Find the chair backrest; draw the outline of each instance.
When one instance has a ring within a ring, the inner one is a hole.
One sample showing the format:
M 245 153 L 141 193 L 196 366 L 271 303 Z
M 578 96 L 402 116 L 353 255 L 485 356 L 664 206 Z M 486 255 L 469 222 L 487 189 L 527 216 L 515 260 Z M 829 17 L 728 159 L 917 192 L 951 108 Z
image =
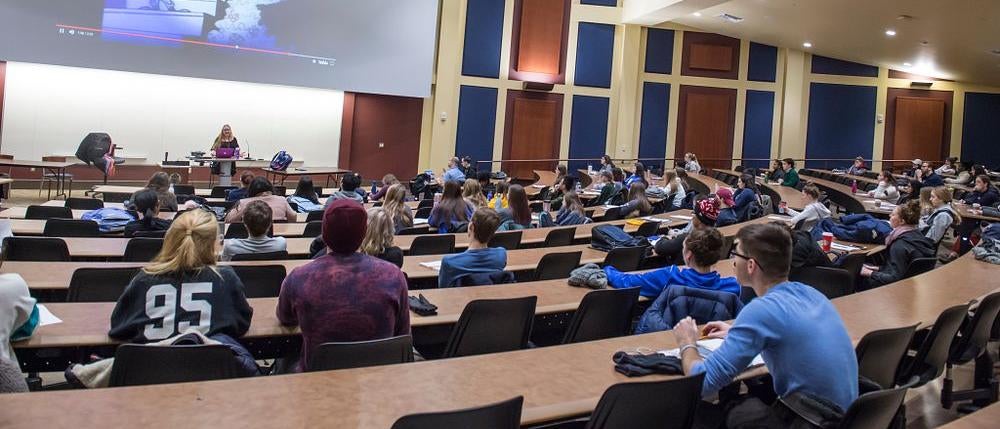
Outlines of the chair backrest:
M 399 230 L 395 235 L 418 235 L 423 234 L 429 232 L 427 226 L 417 226 L 413 227 L 406 227 Z
M 534 280 L 538 281 L 569 278 L 571 271 L 579 266 L 582 255 L 582 251 L 574 251 L 576 252 L 547 253 L 543 256 L 536 267 Z
M 415 237 L 410 247 L 409 254 L 413 256 L 422 255 L 428 255 L 449 254 L 454 252 L 455 248 L 455 235 L 451 234 L 437 234 L 435 235 L 422 235 Z
M 860 276 L 860 272 L 863 266 L 866 256 L 864 253 L 851 253 L 844 257 L 841 263 L 841 268 L 847 271 L 851 275 L 852 281 L 849 293 L 855 293 L 855 286 Z
M 117 348 L 111 372 L 109 385 L 115 387 L 201 381 L 235 378 L 241 375 L 233 353 L 226 345 L 201 345 L 161 346 L 130 344 L 123 344 Z
M 101 235 L 97 222 L 90 220 L 82 220 L 70 219 L 52 218 L 47 220 L 43 229 L 43 235 L 49 237 L 100 237 Z
M 404 416 L 399 419 L 392 425 L 391 429 L 428 429 L 451 428 L 502 429 L 516 429 L 520 428 L 521 411 L 524 397 L 519 396 L 509 400 L 479 407 L 453 411 L 415 414 Z
M 886 329 L 869 332 L 857 343 L 856 350 L 859 376 L 876 383 L 884 389 L 893 387 L 895 383 L 895 378 L 902 360 L 913 337 L 917 325 L 905 327 Z
M 237 275 L 241 280 L 243 284 L 245 294 L 247 298 L 271 298 L 278 297 L 283 280 L 286 276 L 286 268 L 282 265 L 233 265 L 232 267 Z
M 488 246 L 491 247 L 501 247 L 509 251 L 518 249 L 522 238 L 522 230 L 517 230 L 508 232 L 496 233 L 493 238 L 489 241 Z
M 846 412 L 838 428 L 843 429 L 888 428 L 902 405 L 908 388 L 902 387 L 868 393 L 858 397 Z
M 470 301 L 465 307 L 451 334 L 449 341 L 443 354 L 445 358 L 518 350 L 526 348 L 532 327 L 537 299 L 536 295 L 520 298 Z
M 969 307 L 968 303 L 946 308 L 939 316 L 924 338 L 915 355 L 901 371 L 897 378 L 897 384 L 912 387 L 917 387 L 935 379 L 942 374 L 949 355 L 950 346 L 966 316 Z
M 70 255 L 68 247 L 65 241 L 61 238 L 47 237 L 22 237 L 12 236 L 4 239 L 3 246 L 3 260 L 14 261 L 33 261 L 56 262 L 66 262 L 70 261 Z
M 408 335 L 404 335 L 382 339 L 356 342 L 332 342 L 321 344 L 310 354 L 309 371 L 320 371 L 355 368 L 384 365 L 413 362 L 414 358 L 412 344 L 412 337 Z
M 572 244 L 575 238 L 576 231 L 576 227 L 560 228 L 552 228 L 547 234 L 542 247 L 548 247 L 567 246 Z
M 127 200 L 131 197 L 131 193 L 122 193 L 105 192 L 101 193 L 103 201 L 106 203 L 122 203 Z
M 614 207 L 607 209 L 604 213 L 602 220 L 605 221 L 610 221 L 622 219 L 622 215 L 620 207 Z
M 639 287 L 633 288 L 594 290 L 585 295 L 570 322 L 563 339 L 564 344 L 617 337 L 627 335 L 631 326 L 633 310 L 639 296 Z
M 104 201 L 94 198 L 88 198 L 68 197 L 65 202 L 64 207 L 74 210 L 92 210 L 104 208 Z
M 434 200 L 432 199 L 423 199 L 418 202 L 418 204 L 417 209 L 428 208 L 432 208 L 434 204 Z
M 176 184 L 178 185 L 173 185 L 175 195 L 195 195 L 195 187 L 192 185 L 186 185 Z
M 305 224 L 304 230 L 302 236 L 305 237 L 311 238 L 320 236 L 322 233 L 322 221 L 312 221 Z
M 758 297 L 755 290 L 750 287 L 742 286 L 741 289 L 740 298 L 741 302 L 745 305 L 754 299 Z
M 429 219 L 432 209 L 432 207 L 422 207 L 417 209 L 414 215 L 415 218 L 425 219 Z
M 79 268 L 74 271 L 70 282 L 67 297 L 67 302 L 116 302 L 138 272 L 140 268 Z
M 720 260 L 730 259 L 730 253 L 735 243 L 736 235 L 728 235 L 723 237 L 724 243 L 720 250 Z
M 66 207 L 33 205 L 27 207 L 25 214 L 25 219 L 44 220 L 54 218 L 73 219 L 73 215 L 72 210 Z
M 903 279 L 909 278 L 918 275 L 931 271 L 936 266 L 937 258 L 933 257 L 929 257 L 927 258 L 916 258 L 910 261 L 905 273 Z
M 647 247 L 617 247 L 608 252 L 604 262 L 604 266 L 611 266 L 623 272 L 633 271 L 638 270 L 642 263 L 646 252 Z
M 660 223 L 647 221 L 640 225 L 636 232 L 631 234 L 637 237 L 648 237 L 654 235 L 659 231 Z
M 284 260 L 289 259 L 289 255 L 287 251 L 274 251 L 276 252 L 254 253 L 237 254 L 232 256 L 232 261 L 261 261 Z
M 210 194 L 210 198 L 226 198 L 228 191 L 238 188 L 235 186 L 214 186 L 211 190 Z
M 816 289 L 825 295 L 828 299 L 832 299 L 850 294 L 853 289 L 853 280 L 849 272 L 844 269 L 828 267 L 801 267 L 803 268 L 793 269 L 789 278 L 790 280 L 800 282 Z
M 124 261 L 129 262 L 148 262 L 155 258 L 157 254 L 161 251 L 163 245 L 164 239 L 162 238 L 136 237 L 129 240 L 124 251 Z
M 516 279 L 512 272 L 504 271 L 494 271 L 496 272 L 484 273 L 475 273 L 461 276 L 457 278 L 452 286 L 457 287 L 479 286 L 515 283 Z
M 642 429 L 687 429 L 692 427 L 701 395 L 704 373 L 693 376 L 670 379 L 665 381 L 626 383 L 615 384 L 605 391 L 586 425 L 586 429 L 606 429 L 619 428 Z
M 278 185 L 274 185 L 273 188 L 273 192 L 271 192 L 275 195 L 282 196 L 287 196 L 287 188 L 286 186 Z
M 977 307 L 973 316 L 961 329 L 960 336 L 952 343 L 951 348 L 949 362 L 954 363 L 962 363 L 975 358 L 985 351 L 994 325 L 1000 312 L 1000 291 L 984 297 Z
M 227 239 L 244 239 L 249 237 L 249 232 L 245 224 L 241 223 L 232 223 L 228 224 L 224 238 Z M 274 237 L 274 228 L 272 224 L 267 233 L 267 237 Z
M 306 222 L 321 221 L 322 221 L 324 213 L 324 211 L 322 210 L 315 210 L 317 211 L 312 211 L 308 212 L 306 219 Z

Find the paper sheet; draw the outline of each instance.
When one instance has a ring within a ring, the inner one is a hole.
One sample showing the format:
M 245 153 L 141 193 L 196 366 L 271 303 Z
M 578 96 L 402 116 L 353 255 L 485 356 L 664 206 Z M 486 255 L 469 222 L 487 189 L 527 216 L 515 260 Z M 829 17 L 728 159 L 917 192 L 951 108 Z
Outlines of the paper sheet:
M 428 219 L 424 218 L 414 218 L 413 221 L 414 226 L 419 225 L 423 225 L 428 224 Z
M 851 246 L 845 245 L 837 243 L 833 242 L 835 243 L 831 243 L 831 248 L 836 249 L 834 250 L 849 251 L 854 251 L 859 250 L 862 248 Z
M 43 326 L 55 324 L 62 323 L 62 320 L 57 317 L 45 306 L 41 304 L 36 304 L 38 308 L 39 312 L 39 326 Z
M 690 220 L 694 217 L 690 216 L 684 215 L 670 215 L 670 217 L 678 219 L 686 220 Z
M 659 223 L 665 221 L 665 219 L 660 218 L 652 216 L 647 216 L 640 219 L 651 222 L 655 222 Z
M 533 184 L 530 186 L 536 188 L 541 189 L 545 187 L 545 185 L 535 184 Z
M 772 216 L 768 216 L 768 219 L 779 221 L 786 221 L 790 218 L 780 216 L 770 215 Z
M 436 261 L 422 262 L 418 265 L 438 271 L 440 270 L 442 260 L 438 260 Z
M 700 353 L 703 358 L 706 358 L 723 344 L 724 340 L 722 339 L 707 339 L 705 340 L 701 340 L 697 342 L 699 355 Z M 679 358 L 679 348 L 674 349 L 663 350 L 658 353 Z M 758 355 L 751 362 L 748 367 L 763 365 L 764 363 L 762 356 Z

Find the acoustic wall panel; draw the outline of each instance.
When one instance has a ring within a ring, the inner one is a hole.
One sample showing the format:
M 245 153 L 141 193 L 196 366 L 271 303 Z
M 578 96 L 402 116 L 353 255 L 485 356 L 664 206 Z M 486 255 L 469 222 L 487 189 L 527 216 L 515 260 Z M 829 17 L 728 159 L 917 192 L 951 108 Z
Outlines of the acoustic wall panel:
M 604 97 L 584 96 L 578 95 L 573 97 L 573 101 L 570 134 L 569 159 L 597 159 L 606 153 L 609 112 L 609 99 Z M 567 164 L 571 172 L 587 166 L 588 161 L 573 161 Z M 589 162 L 596 166 L 600 162 Z
M 760 159 L 764 161 L 743 161 L 742 165 L 748 167 L 767 168 L 770 157 L 773 128 L 775 93 L 770 91 L 747 90 L 744 128 L 742 159 Z
M 812 83 L 810 87 L 806 152 L 806 159 L 851 159 L 857 156 L 862 156 L 870 159 L 873 149 L 875 126 L 876 86 L 862 86 Z M 807 167 L 831 167 L 835 165 L 821 161 L 808 162 Z
M 618 0 L 581 0 L 581 4 L 586 5 L 604 6 L 611 7 L 617 7 L 618 3 Z
M 670 74 L 672 70 L 674 42 L 675 35 L 673 30 L 668 30 L 652 28 L 647 28 L 647 34 L 646 49 L 645 72 L 649 73 Z
M 817 74 L 841 75 L 850 76 L 873 77 L 878 77 L 878 67 L 816 55 L 812 55 L 811 69 L 812 73 Z
M 1000 165 L 1000 151 L 997 150 L 1000 133 L 1000 94 L 976 93 L 971 92 L 966 93 L 964 114 L 961 159 L 987 165 L 990 169 L 997 169 Z
M 638 156 L 642 159 L 651 159 L 660 164 L 666 153 L 667 125 L 668 120 L 671 85 L 662 83 L 645 82 L 643 86 L 641 118 L 640 122 L 639 145 Z
M 497 88 L 490 88 L 471 86 L 461 86 L 460 93 L 455 156 L 469 156 L 476 160 L 493 160 L 493 146 L 496 123 L 497 102 L 498 92 Z
M 462 75 L 495 78 L 499 77 L 503 25 L 505 4 L 505 0 L 468 0 L 463 56 Z
M 773 46 L 755 43 L 751 42 L 749 51 L 748 72 L 748 80 L 766 82 L 775 82 L 777 70 L 777 48 Z
M 607 88 L 611 87 L 612 66 L 614 51 L 615 29 L 614 25 L 583 22 L 579 23 L 574 85 Z
M 740 49 L 740 40 L 718 34 L 684 31 L 681 70 L 682 75 L 726 79 L 738 79 Z

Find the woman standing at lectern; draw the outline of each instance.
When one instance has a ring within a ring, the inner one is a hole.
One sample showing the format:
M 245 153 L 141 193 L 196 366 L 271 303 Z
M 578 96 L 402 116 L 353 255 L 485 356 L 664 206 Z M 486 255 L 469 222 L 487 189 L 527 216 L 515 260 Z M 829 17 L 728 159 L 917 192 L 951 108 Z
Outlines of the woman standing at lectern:
M 211 150 L 211 156 L 216 156 L 216 151 L 221 148 L 237 149 L 239 146 L 237 139 L 232 131 L 231 126 L 227 124 L 222 127 L 222 130 L 215 140 Z M 213 174 L 217 175 L 221 173 L 219 163 L 212 163 L 211 168 Z M 230 163 L 231 168 L 230 175 L 235 175 L 236 170 L 235 163 Z

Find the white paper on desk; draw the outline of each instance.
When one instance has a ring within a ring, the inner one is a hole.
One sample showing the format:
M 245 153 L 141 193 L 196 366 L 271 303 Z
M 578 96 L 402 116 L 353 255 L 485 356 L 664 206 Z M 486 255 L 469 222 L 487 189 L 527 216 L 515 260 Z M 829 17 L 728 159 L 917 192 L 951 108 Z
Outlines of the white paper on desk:
M 768 216 L 768 219 L 779 221 L 786 221 L 790 218 L 780 216 L 770 215 L 772 216 Z
M 545 187 L 545 185 L 538 184 L 534 184 L 530 186 L 532 187 L 541 189 Z
M 697 342 L 698 347 L 697 348 L 700 355 L 704 358 L 706 358 L 710 355 L 722 345 L 724 341 L 723 339 L 714 339 L 701 340 Z M 666 355 L 680 358 L 679 353 L 679 348 L 675 349 L 663 350 L 658 353 Z M 761 355 L 757 355 L 748 366 L 749 367 L 763 365 L 764 361 Z
M 652 216 L 645 216 L 647 217 L 643 217 L 640 219 L 647 221 L 660 223 L 665 221 L 665 219 L 660 218 Z
M 416 225 L 423 225 L 428 224 L 428 219 L 424 218 L 415 218 L 413 219 L 413 223 L 416 227 Z
M 833 242 L 835 243 L 831 243 L 831 248 L 835 249 L 836 250 L 847 251 L 851 251 L 862 250 L 858 247 L 850 246 L 837 243 Z
M 36 304 L 39 311 L 39 326 L 44 326 L 54 324 L 62 323 L 62 320 L 57 317 L 45 306 L 41 304 Z
M 419 265 L 424 267 L 438 271 L 440 270 L 442 260 L 438 260 L 436 261 L 423 262 L 419 263 Z
M 609 209 L 619 207 L 621 206 L 607 204 L 602 207 L 605 209 Z
M 682 215 L 670 215 L 670 217 L 678 219 L 686 220 L 690 220 L 694 218 L 692 216 Z

